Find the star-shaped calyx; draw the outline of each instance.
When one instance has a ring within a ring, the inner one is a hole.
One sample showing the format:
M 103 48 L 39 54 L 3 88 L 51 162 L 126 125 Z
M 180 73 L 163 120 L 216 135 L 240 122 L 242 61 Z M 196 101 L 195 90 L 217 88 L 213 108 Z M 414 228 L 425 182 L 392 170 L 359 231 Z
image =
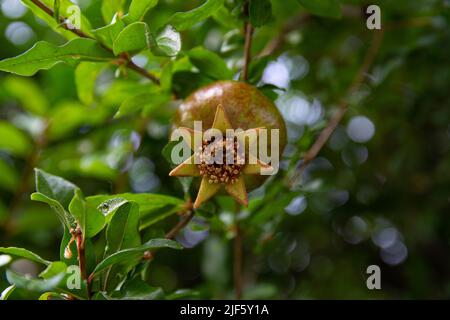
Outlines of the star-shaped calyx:
M 226 192 L 234 198 L 239 203 L 246 206 L 248 205 L 248 196 L 244 179 L 244 175 L 250 175 L 261 174 L 262 170 L 273 170 L 271 166 L 259 160 L 255 155 L 256 145 L 259 131 L 261 128 L 234 131 L 233 136 L 229 136 L 227 130 L 233 128 L 222 105 L 219 105 L 216 110 L 214 121 L 212 125 L 212 129 L 218 129 L 222 134 L 222 139 L 216 140 L 212 137 L 208 139 L 204 139 L 207 135 L 200 131 L 193 130 L 189 128 L 178 128 L 184 132 L 183 137 L 193 152 L 191 156 L 171 171 L 168 175 L 173 176 L 185 177 L 189 176 L 196 177 L 201 177 L 201 182 L 197 197 L 194 203 L 194 208 L 198 208 L 203 203 L 219 192 L 223 185 Z M 217 156 L 223 161 L 216 161 L 213 159 L 219 149 L 223 151 Z M 195 145 L 195 141 L 200 142 L 200 145 Z

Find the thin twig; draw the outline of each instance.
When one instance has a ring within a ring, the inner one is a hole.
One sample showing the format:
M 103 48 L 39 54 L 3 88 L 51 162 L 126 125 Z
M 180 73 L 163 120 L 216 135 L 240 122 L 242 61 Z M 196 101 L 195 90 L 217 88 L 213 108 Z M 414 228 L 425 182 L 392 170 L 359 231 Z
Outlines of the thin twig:
M 127 58 L 126 66 L 132 70 L 154 82 L 155 84 L 159 85 L 160 81 L 159 78 L 132 62 L 131 59 Z M 81 30 L 76 28 L 70 27 L 68 26 L 64 17 L 59 17 L 60 23 L 63 28 L 75 34 L 80 37 L 84 38 L 95 39 L 90 36 Z M 38 0 L 31 0 L 34 4 L 47 14 L 52 17 L 55 15 L 52 9 L 48 7 L 43 3 Z M 103 46 L 108 51 L 113 52 L 110 48 Z
M 166 234 L 165 238 L 168 239 L 173 240 L 184 227 L 191 221 L 194 216 L 195 212 L 194 210 L 190 210 L 188 214 Z
M 252 42 L 253 28 L 251 24 L 252 23 L 246 22 L 245 25 L 245 35 L 244 56 L 244 62 L 242 74 L 242 80 L 247 82 L 248 78 L 248 72 L 251 55 L 251 46 Z
M 251 57 L 251 53 L 252 39 L 254 29 L 249 20 L 249 4 L 247 0 L 244 4 L 243 9 L 243 13 L 245 17 L 246 21 L 244 23 L 245 42 L 244 47 L 244 60 L 243 69 L 241 75 L 241 80 L 246 81 L 248 80 L 248 75 L 249 65 Z
M 297 169 L 290 181 L 291 186 L 302 175 L 303 171 L 310 162 L 316 157 L 330 137 L 344 116 L 348 109 L 348 99 L 345 99 L 339 104 L 339 108 L 331 118 L 314 143 L 309 150 L 305 153 L 303 161 Z M 384 29 L 377 31 L 373 31 L 374 34 L 372 42 L 366 54 L 362 64 L 348 89 L 346 94 L 346 98 L 350 97 L 355 92 L 359 90 L 364 81 L 365 78 L 375 59 L 377 53 L 381 45 L 384 33 Z

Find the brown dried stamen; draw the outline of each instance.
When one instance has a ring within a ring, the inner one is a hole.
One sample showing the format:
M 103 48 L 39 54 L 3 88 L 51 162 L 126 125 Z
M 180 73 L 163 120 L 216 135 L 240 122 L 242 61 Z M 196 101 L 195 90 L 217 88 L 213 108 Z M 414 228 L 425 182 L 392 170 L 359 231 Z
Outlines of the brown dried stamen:
M 216 183 L 226 184 L 231 183 L 231 184 L 235 183 L 240 174 L 241 171 L 244 166 L 245 156 L 239 149 L 239 145 L 236 138 L 226 138 L 215 141 L 213 137 L 212 141 L 204 140 L 202 141 L 202 145 L 196 153 L 200 160 L 200 164 L 198 165 L 201 177 L 207 177 L 210 184 Z M 222 157 L 223 155 L 222 163 L 218 163 L 214 162 L 215 151 L 220 149 L 222 147 Z M 228 163 L 229 159 L 233 159 L 232 163 Z

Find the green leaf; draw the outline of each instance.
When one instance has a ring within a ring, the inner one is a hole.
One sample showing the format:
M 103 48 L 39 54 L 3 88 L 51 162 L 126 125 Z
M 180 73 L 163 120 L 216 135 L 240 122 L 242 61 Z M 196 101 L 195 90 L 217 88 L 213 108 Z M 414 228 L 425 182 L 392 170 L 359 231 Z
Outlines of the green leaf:
M 39 274 L 39 277 L 45 279 L 49 279 L 66 272 L 67 267 L 65 263 L 60 261 L 55 261 L 57 262 L 52 262 L 48 265 L 46 269 Z
M 0 247 L 0 253 L 2 253 L 14 256 L 19 257 L 32 261 L 46 265 L 50 265 L 50 262 L 42 258 L 38 255 L 28 250 L 22 248 L 14 247 L 7 247 L 9 248 L 4 247 Z
M 3 300 L 8 300 L 9 297 L 15 289 L 17 287 L 14 285 L 12 285 L 3 290 L 0 296 L 0 300 L 5 301 Z
M 272 18 L 272 6 L 270 0 L 250 0 L 249 5 L 249 16 L 251 24 L 255 27 L 260 27 L 268 23 Z
M 59 17 L 68 19 L 71 17 L 75 17 L 74 22 L 79 22 L 79 27 L 82 32 L 89 36 L 92 36 L 91 29 L 92 29 L 91 25 L 89 21 L 81 12 L 80 8 L 76 4 L 69 0 L 59 0 Z M 39 7 L 34 4 L 32 0 L 21 0 L 23 4 L 27 6 L 33 13 L 36 16 L 47 23 L 52 29 L 61 34 L 68 39 L 73 39 L 79 37 L 72 32 L 60 26 L 60 22 L 57 22 L 53 17 L 49 15 L 45 12 Z M 40 2 L 50 9 L 55 12 L 54 0 L 40 0 Z M 79 16 L 79 21 L 76 20 Z
M 113 214 L 110 222 L 106 230 L 106 238 L 107 244 L 105 254 L 105 258 L 117 252 L 125 249 L 137 247 L 142 244 L 139 232 L 139 206 L 134 202 L 127 202 L 122 203 Z M 120 281 L 120 275 L 126 275 L 139 261 L 135 259 L 129 259 L 127 262 L 120 266 L 113 266 L 109 268 L 104 278 L 104 286 L 108 289 L 114 289 Z
M 49 205 L 57 214 L 60 221 L 66 228 L 70 229 L 73 222 L 74 222 L 70 215 L 67 212 L 63 206 L 56 200 L 52 199 L 41 193 L 37 192 L 31 194 L 31 200 L 45 203 Z
M 127 24 L 138 21 L 142 21 L 148 11 L 154 7 L 158 4 L 158 0 L 133 0 L 130 5 L 128 13 L 123 19 Z
M 59 177 L 50 174 L 40 169 L 35 169 L 36 181 L 36 192 L 31 195 L 31 200 L 47 203 L 57 214 L 63 226 L 69 230 L 74 222 L 74 218 L 67 212 L 67 210 L 76 190 L 79 189 L 75 185 Z
M 123 7 L 125 0 L 103 0 L 101 6 L 101 11 L 103 19 L 106 24 L 109 24 L 117 13 L 118 12 L 123 10 Z
M 3 85 L 7 93 L 19 101 L 21 106 L 26 110 L 34 114 L 41 115 L 41 116 L 45 114 L 49 108 L 49 103 L 45 95 L 40 87 L 36 83 L 30 79 L 20 77 L 12 76 L 4 78 Z
M 1 171 L 0 180 L 0 188 L 7 190 L 12 192 L 16 190 L 19 184 L 20 175 L 16 172 L 15 168 L 11 167 L 8 163 L 1 158 L 0 159 L 0 173 Z
M 34 4 L 31 0 L 21 0 L 21 1 L 25 6 L 29 8 L 33 15 L 43 21 L 49 26 L 56 32 L 60 34 L 65 38 L 69 40 L 78 38 L 78 36 L 74 33 L 69 30 L 66 29 L 61 27 L 59 23 L 55 21 L 53 17 L 49 15 L 40 8 Z
M 83 237 L 91 238 L 97 234 L 102 230 L 105 225 L 105 219 L 103 215 L 96 208 L 92 208 L 92 210 L 88 210 L 88 205 L 85 200 L 80 189 L 76 189 L 75 194 L 72 200 L 69 205 L 69 211 L 72 215 L 77 221 L 83 233 Z
M 181 38 L 179 32 L 170 25 L 167 25 L 163 30 L 156 35 L 156 37 L 152 37 L 150 43 L 150 48 L 153 54 L 160 56 L 169 56 L 169 57 L 177 55 L 181 49 Z
M 35 172 L 36 190 L 40 193 L 51 199 L 58 201 L 64 208 L 68 208 L 70 202 L 74 195 L 75 191 L 78 187 L 72 183 L 62 178 L 48 173 L 40 169 L 36 168 Z
M 107 245 L 106 256 L 126 248 L 136 247 L 140 245 L 141 241 L 138 229 L 139 225 L 139 207 L 137 203 L 127 201 L 120 205 L 114 214 L 107 228 L 106 233 Z
M 28 154 L 31 150 L 32 146 L 30 141 L 27 135 L 13 125 L 8 122 L 0 120 L 0 150 L 4 150 L 10 153 L 15 156 L 24 156 Z
M 123 52 L 128 52 L 139 51 L 150 47 L 149 41 L 150 33 L 149 29 L 146 23 L 142 22 L 135 22 L 125 27 L 116 38 L 113 43 L 113 51 L 116 56 Z
M 94 101 L 94 96 L 96 80 L 99 74 L 107 65 L 103 63 L 93 62 L 82 62 L 78 64 L 75 70 L 75 80 L 77 88 L 77 92 L 79 100 L 84 104 L 90 106 Z
M 56 46 L 44 41 L 39 41 L 30 49 L 24 53 L 16 57 L 5 59 L 0 62 L 0 70 L 24 76 L 31 76 L 40 70 L 47 70 L 60 63 L 74 64 L 80 61 L 108 61 L 113 58 L 111 54 L 99 45 L 97 41 L 84 38 L 77 38 L 61 46 Z
M 27 276 L 23 276 L 16 273 L 10 270 L 6 270 L 6 277 L 9 283 L 14 285 L 18 288 L 24 289 L 28 291 L 37 292 L 42 292 L 49 291 L 57 287 L 61 283 L 65 276 L 64 272 L 51 278 L 42 280 L 40 279 L 33 279 Z
M 199 71 L 215 79 L 232 79 L 233 75 L 231 71 L 228 68 L 224 60 L 217 54 L 202 47 L 197 47 L 187 52 L 187 56 L 188 56 L 193 65 L 199 69 Z
M 182 210 L 184 205 L 184 201 L 174 197 L 156 194 L 136 194 L 126 193 L 122 194 L 103 196 L 94 196 L 86 198 L 87 202 L 93 206 L 100 206 L 101 211 L 107 216 L 110 211 L 110 204 L 106 203 L 106 206 L 101 206 L 101 204 L 108 200 L 116 198 L 121 198 L 130 201 L 136 202 L 139 206 L 141 223 L 140 228 L 141 230 Z
M 191 27 L 195 24 L 201 21 L 206 19 L 210 16 L 214 14 L 223 4 L 224 0 L 208 0 L 202 5 L 192 10 L 185 12 L 178 12 L 171 16 L 168 23 L 180 31 L 185 30 Z
M 125 283 L 123 287 L 120 291 L 113 292 L 112 294 L 106 297 L 109 300 L 155 300 L 164 298 L 164 293 L 161 288 L 153 287 L 149 286 L 146 282 L 140 279 L 137 278 Z
M 122 20 L 118 20 L 106 26 L 93 30 L 93 32 L 96 38 L 97 39 L 104 45 L 112 49 L 114 41 L 115 41 L 120 32 L 124 29 L 126 25 L 125 24 Z
M 340 4 L 338 0 L 298 0 L 301 5 L 308 11 L 315 15 L 336 18 L 341 18 L 341 11 Z
M 119 264 L 128 261 L 142 258 L 144 253 L 149 250 L 164 248 L 168 248 L 180 250 L 182 249 L 182 246 L 178 243 L 172 240 L 164 239 L 152 239 L 141 246 L 137 248 L 126 249 L 115 253 L 105 259 L 98 264 L 92 274 L 95 275 L 99 273 L 109 267 L 115 264 Z

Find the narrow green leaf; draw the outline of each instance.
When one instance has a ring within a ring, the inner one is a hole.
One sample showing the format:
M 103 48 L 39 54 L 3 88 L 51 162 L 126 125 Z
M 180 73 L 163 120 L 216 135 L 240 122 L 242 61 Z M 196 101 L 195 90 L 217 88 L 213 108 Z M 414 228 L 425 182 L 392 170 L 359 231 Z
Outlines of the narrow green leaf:
M 123 52 L 128 52 L 139 51 L 150 47 L 149 42 L 150 33 L 147 24 L 143 22 L 134 22 L 123 29 L 118 35 L 113 44 L 113 51 L 116 56 Z
M 187 56 L 188 56 L 193 65 L 199 69 L 199 71 L 215 79 L 232 79 L 233 75 L 231 71 L 228 68 L 224 60 L 217 54 L 202 47 L 197 47 L 187 52 Z
M 9 297 L 15 289 L 17 287 L 14 285 L 12 285 L 8 287 L 4 290 L 2 292 L 0 296 L 0 300 L 8 300 Z
M 0 70 L 24 76 L 29 76 L 33 75 L 40 70 L 47 70 L 60 63 L 74 64 L 80 61 L 108 61 L 113 58 L 111 54 L 100 46 L 97 41 L 84 38 L 77 38 L 61 46 L 56 46 L 44 41 L 39 41 L 30 49 L 24 53 L 16 57 L 10 58 L 0 61 Z
M 328 17 L 339 18 L 341 17 L 341 11 L 340 4 L 338 0 L 298 0 L 301 5 L 308 11 L 315 15 Z
M 148 11 L 154 7 L 158 4 L 158 0 L 133 0 L 130 5 L 128 13 L 123 19 L 128 24 L 138 21 L 142 21 Z
M 206 19 L 215 13 L 223 4 L 224 0 L 208 0 L 202 5 L 192 10 L 185 12 L 178 12 L 171 16 L 168 23 L 180 31 L 185 30 L 189 28 L 195 24 L 201 21 Z
M 28 154 L 32 148 L 30 140 L 26 134 L 20 130 L 10 123 L 5 121 L 0 121 L 0 150 L 4 150 L 16 156 L 24 156 Z
M 100 73 L 107 65 L 107 64 L 95 62 L 82 62 L 78 64 L 75 70 L 75 79 L 77 90 L 78 97 L 82 103 L 88 106 L 94 102 L 95 92 L 95 86 L 97 78 Z
M 249 5 L 249 16 L 251 24 L 255 27 L 260 27 L 268 23 L 272 18 L 272 6 L 270 0 L 250 0 Z
M 48 261 L 42 258 L 38 255 L 28 250 L 22 248 L 14 247 L 7 247 L 9 248 L 4 247 L 0 247 L 0 253 L 2 253 L 14 256 L 19 257 L 39 263 L 46 265 L 50 265 L 50 261 Z
M 166 239 L 152 239 L 143 245 L 137 248 L 126 249 L 115 253 L 113 255 L 109 256 L 98 264 L 92 274 L 95 275 L 99 273 L 109 267 L 115 264 L 119 264 L 131 260 L 140 259 L 146 251 L 156 249 L 165 248 L 169 248 L 181 250 L 182 246 L 178 243 L 174 241 Z

